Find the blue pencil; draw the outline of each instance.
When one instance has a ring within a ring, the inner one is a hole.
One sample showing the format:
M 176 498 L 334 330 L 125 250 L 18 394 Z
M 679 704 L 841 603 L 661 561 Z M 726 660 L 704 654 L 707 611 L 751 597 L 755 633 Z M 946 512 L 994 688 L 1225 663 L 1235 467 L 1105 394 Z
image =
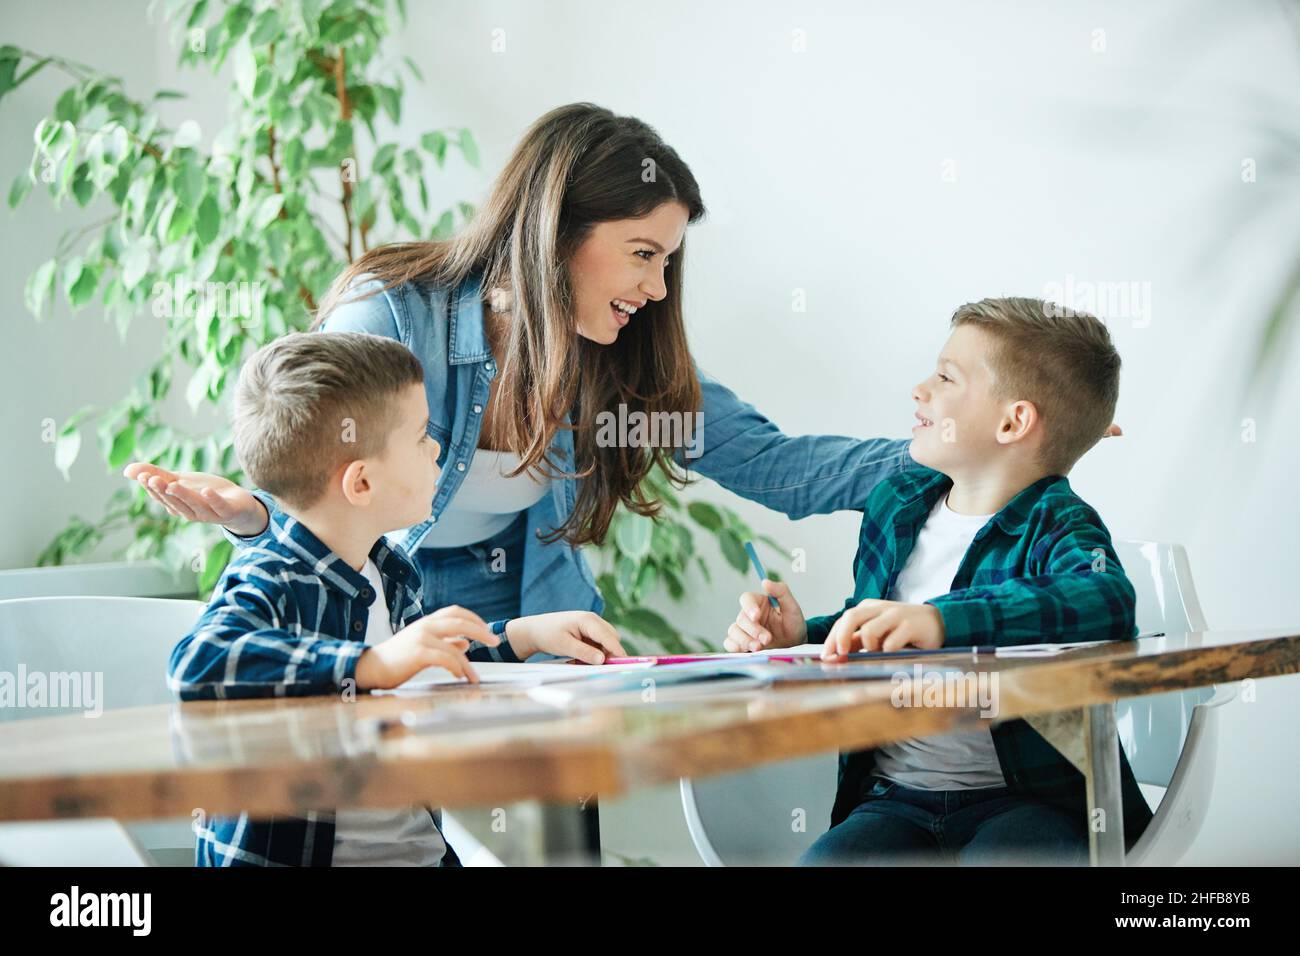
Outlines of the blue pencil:
M 766 572 L 751 541 L 745 541 L 744 546 L 753 567 L 761 582 L 767 578 Z M 779 603 L 773 596 L 767 595 L 772 609 L 779 609 Z

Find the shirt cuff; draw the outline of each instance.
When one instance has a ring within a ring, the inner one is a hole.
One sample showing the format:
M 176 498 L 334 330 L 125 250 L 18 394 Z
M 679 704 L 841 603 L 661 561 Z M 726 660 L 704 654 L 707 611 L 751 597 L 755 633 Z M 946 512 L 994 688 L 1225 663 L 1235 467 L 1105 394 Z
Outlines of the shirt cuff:
M 351 680 L 353 689 L 356 690 L 356 668 L 361 654 L 374 645 L 368 645 L 361 642 L 347 640 L 338 642 L 339 646 L 335 654 L 316 653 L 315 660 L 308 670 L 312 686 L 321 687 L 324 692 L 343 689 L 345 680 Z
M 820 644 L 824 643 L 834 623 L 835 616 L 829 615 L 822 615 L 806 619 L 806 644 Z
M 267 525 L 261 532 L 248 536 L 240 536 L 224 526 L 221 526 L 222 533 L 229 542 L 237 548 L 258 544 L 270 533 L 271 523 L 271 515 L 276 507 L 274 499 L 264 492 L 254 490 L 249 492 L 262 503 L 267 512 Z
M 466 656 L 472 661 L 508 663 L 518 663 L 522 662 L 515 654 L 505 634 L 506 627 L 511 619 L 506 618 L 489 623 L 489 629 L 500 638 L 500 643 L 495 647 L 490 647 L 480 642 L 472 642 Z
M 971 647 L 983 644 L 996 644 L 997 626 L 995 618 L 994 602 L 986 600 L 979 601 L 955 599 L 945 594 L 924 602 L 934 607 L 940 612 L 945 628 L 944 647 Z

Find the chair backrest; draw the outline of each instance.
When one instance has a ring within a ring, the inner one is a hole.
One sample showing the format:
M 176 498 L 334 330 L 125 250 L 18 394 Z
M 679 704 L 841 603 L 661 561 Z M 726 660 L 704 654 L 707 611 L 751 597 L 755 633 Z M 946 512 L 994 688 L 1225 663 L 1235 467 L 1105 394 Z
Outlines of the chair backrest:
M 205 605 L 199 601 L 146 598 L 76 596 L 22 598 L 0 601 L 0 670 L 25 675 L 30 689 L 34 676 L 52 690 L 43 706 L 29 706 L 0 707 L 0 721 L 88 711 L 92 696 L 97 707 L 107 709 L 165 703 L 173 699 L 166 685 L 166 667 L 172 648 L 193 627 Z M 83 698 L 70 705 L 71 683 L 79 683 Z M 83 683 L 56 679 L 54 675 L 90 675 Z M 63 693 L 52 692 L 61 683 Z
M 1151 542 L 1123 541 L 1115 543 L 1120 562 L 1136 591 L 1136 621 L 1139 633 L 1161 632 L 1174 634 L 1208 629 L 1194 587 L 1186 553 L 1181 545 Z M 1214 696 L 1213 686 L 1121 700 L 1116 703 L 1116 717 L 1121 742 L 1138 782 L 1168 787 L 1186 742 L 1195 707 Z
M 191 598 L 196 594 L 194 574 L 170 571 L 158 562 L 140 561 L 72 564 L 47 567 L 0 570 L 0 600 L 34 597 L 73 596 L 113 596 Z

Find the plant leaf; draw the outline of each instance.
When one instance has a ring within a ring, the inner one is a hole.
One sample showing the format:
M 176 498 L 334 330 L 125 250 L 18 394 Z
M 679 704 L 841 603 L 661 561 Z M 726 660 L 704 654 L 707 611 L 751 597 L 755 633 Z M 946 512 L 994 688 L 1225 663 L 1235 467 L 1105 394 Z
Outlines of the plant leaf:
M 617 527 L 615 539 L 617 545 L 624 555 L 638 563 L 649 554 L 654 526 L 654 519 L 630 512 L 623 516 Z
M 718 536 L 719 542 L 723 556 L 732 567 L 743 575 L 748 569 L 748 556 L 739 537 L 729 529 L 724 529 Z
M 147 239 L 142 237 L 133 242 L 127 252 L 122 264 L 122 284 L 128 291 L 134 288 L 147 272 L 150 264 L 150 244 Z
M 66 426 L 56 439 L 54 454 L 56 467 L 62 472 L 65 481 L 70 481 L 69 467 L 76 461 L 81 445 L 81 438 L 80 431 L 74 426 L 70 427 Z
M 220 209 L 214 196 L 210 192 L 203 199 L 198 208 L 195 226 L 195 233 L 200 242 L 205 246 L 211 243 L 216 237 L 220 229 Z
M 622 616 L 623 623 L 630 629 L 665 645 L 681 641 L 681 635 L 663 616 L 652 610 L 642 607 L 634 607 L 625 610 Z
M 459 147 L 465 159 L 472 167 L 479 168 L 479 155 L 477 145 L 469 129 L 464 127 L 460 132 L 458 142 Z
M 107 464 L 110 469 L 117 470 L 122 468 L 131 458 L 136 445 L 136 433 L 134 423 L 128 423 L 125 427 L 118 431 L 114 436 L 107 459 Z
M 45 304 L 53 288 L 56 266 L 56 260 L 50 259 L 37 268 L 29 278 L 26 284 L 24 296 L 27 307 L 37 319 L 43 318 Z
M 435 160 L 440 167 L 444 165 L 448 141 L 446 135 L 438 131 L 434 131 L 423 134 L 420 141 L 422 147 L 433 156 Z
M 284 203 L 284 194 L 272 194 L 265 197 L 259 204 L 252 219 L 252 224 L 255 229 L 261 230 L 266 228 L 278 215 Z
M 198 586 L 200 593 L 207 593 L 217 584 L 233 553 L 233 547 L 230 542 L 223 538 L 219 541 L 208 551 L 203 569 L 198 580 Z
M 29 193 L 32 185 L 32 180 L 28 173 L 25 172 L 18 175 L 14 180 L 11 186 L 8 196 L 8 205 L 12 209 L 17 207 Z
M 235 47 L 232 62 L 237 88 L 246 100 L 253 100 L 257 77 L 257 69 L 256 62 L 252 48 L 249 41 L 245 40 L 238 43 Z
M 715 533 L 721 530 L 724 524 L 723 517 L 715 506 L 704 502 L 696 501 L 689 504 L 687 508 L 689 516 L 707 530 Z

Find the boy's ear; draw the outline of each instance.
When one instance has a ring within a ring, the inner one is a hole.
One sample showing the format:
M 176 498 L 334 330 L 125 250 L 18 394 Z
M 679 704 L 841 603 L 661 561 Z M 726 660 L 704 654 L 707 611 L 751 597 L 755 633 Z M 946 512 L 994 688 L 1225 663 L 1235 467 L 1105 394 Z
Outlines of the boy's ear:
M 348 463 L 342 472 L 341 483 L 341 489 L 345 498 L 351 505 L 364 507 L 368 505 L 373 491 L 365 461 L 358 459 Z
M 1027 400 L 1020 400 L 1007 405 L 998 426 L 997 439 L 999 443 L 1009 444 L 1024 440 L 1040 425 L 1039 414 L 1035 405 Z

